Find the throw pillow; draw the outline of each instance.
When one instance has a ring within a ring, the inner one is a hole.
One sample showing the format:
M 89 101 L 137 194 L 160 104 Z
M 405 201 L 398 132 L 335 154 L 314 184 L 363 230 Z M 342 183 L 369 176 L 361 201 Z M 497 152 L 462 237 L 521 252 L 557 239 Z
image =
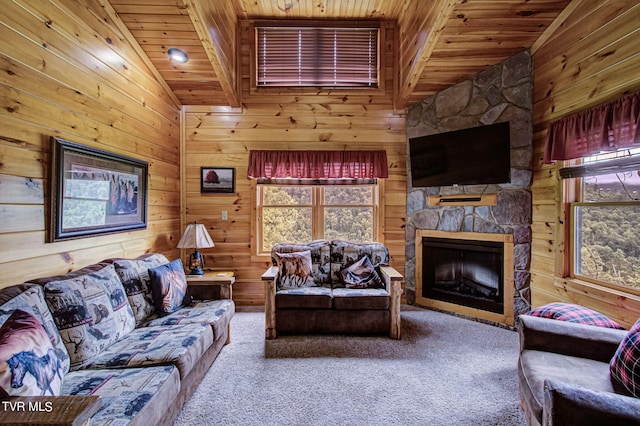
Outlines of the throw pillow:
M 188 305 L 191 301 L 191 296 L 189 295 L 186 277 L 181 259 L 177 259 L 169 263 L 152 268 L 148 270 L 150 278 L 153 298 L 157 310 L 160 315 L 165 315 L 176 311 L 182 307 Z
M 615 384 L 620 384 L 635 397 L 640 398 L 640 318 L 631 328 L 625 336 L 616 351 L 610 363 L 610 372 Z
M 305 287 L 312 287 L 316 285 L 311 275 L 312 269 L 312 262 L 310 249 L 301 252 L 283 253 L 276 252 L 275 257 L 279 270 L 276 280 L 276 285 L 278 290 L 291 289 Z
M 21 310 L 15 310 L 0 329 L 0 385 L 4 395 L 19 396 L 55 396 L 60 395 L 64 366 L 58 357 L 46 331 L 40 323 L 33 315 Z
M 625 330 L 625 328 L 601 313 L 579 305 L 560 302 L 555 302 L 541 306 L 530 311 L 528 315 L 577 323 L 602 327 Z
M 345 268 L 340 271 L 340 276 L 346 288 L 385 288 L 384 284 L 381 278 L 377 272 L 368 255 L 363 255 L 358 261 Z
M 170 261 L 162 254 L 153 253 L 141 256 L 135 259 L 115 259 L 113 263 L 116 271 L 122 281 L 128 300 L 133 312 L 137 326 L 141 325 L 145 320 L 155 313 L 155 305 L 153 300 L 148 269 L 166 264 Z

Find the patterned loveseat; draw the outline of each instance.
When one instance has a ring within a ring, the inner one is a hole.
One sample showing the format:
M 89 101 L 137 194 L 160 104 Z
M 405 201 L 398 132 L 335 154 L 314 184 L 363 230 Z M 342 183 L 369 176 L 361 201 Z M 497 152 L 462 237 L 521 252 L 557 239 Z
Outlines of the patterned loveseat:
M 325 333 L 330 334 L 386 334 L 395 339 L 400 339 L 400 302 L 402 275 L 389 265 L 389 251 L 382 243 L 354 243 L 342 240 L 319 240 L 304 244 L 277 244 L 271 250 L 272 266 L 261 276 L 266 285 L 265 294 L 266 338 L 273 339 L 279 334 Z
M 167 276 L 184 275 L 180 261 L 169 262 L 162 254 L 147 254 L 135 259 L 110 259 L 64 275 L 48 277 L 0 289 L 0 395 L 16 397 L 39 395 L 47 396 L 94 395 L 100 396 L 102 407 L 89 419 L 92 425 L 171 424 L 229 338 L 229 323 L 236 309 L 232 300 L 191 301 L 184 281 L 174 288 L 165 286 Z M 14 357 L 16 353 L 30 353 L 43 374 L 35 374 L 36 370 L 20 373 Z M 176 299 L 180 304 L 170 306 Z

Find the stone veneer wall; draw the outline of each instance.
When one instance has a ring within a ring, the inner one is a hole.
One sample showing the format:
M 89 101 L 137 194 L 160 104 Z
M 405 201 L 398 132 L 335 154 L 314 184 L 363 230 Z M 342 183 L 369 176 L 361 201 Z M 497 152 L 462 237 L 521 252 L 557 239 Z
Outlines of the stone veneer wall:
M 455 232 L 509 233 L 514 235 L 514 316 L 530 310 L 530 288 L 531 225 L 532 137 L 532 94 L 533 86 L 531 57 L 529 51 L 523 51 L 479 73 L 472 78 L 459 83 L 423 100 L 409 109 L 407 120 L 407 138 L 416 137 L 507 121 L 511 122 L 511 184 L 413 188 L 408 172 L 406 243 L 406 266 L 405 273 L 407 302 L 415 304 L 415 229 L 437 230 Z M 427 196 L 433 194 L 476 194 L 497 193 L 498 202 L 496 206 L 456 206 L 438 207 L 427 206 Z

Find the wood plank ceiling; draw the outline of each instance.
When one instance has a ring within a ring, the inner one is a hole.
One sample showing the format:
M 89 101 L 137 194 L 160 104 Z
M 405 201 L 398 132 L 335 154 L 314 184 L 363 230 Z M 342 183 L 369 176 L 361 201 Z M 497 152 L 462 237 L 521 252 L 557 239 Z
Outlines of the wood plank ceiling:
M 397 21 L 399 29 L 398 82 L 395 98 L 396 106 L 402 107 L 412 104 L 535 44 L 548 28 L 560 25 L 554 22 L 571 0 L 202 0 L 100 0 L 107 11 L 118 15 L 182 105 L 239 105 L 241 101 L 237 69 L 236 37 L 239 20 L 265 18 L 274 19 L 380 19 Z M 185 50 L 190 58 L 186 65 L 169 62 L 166 51 L 173 46 Z

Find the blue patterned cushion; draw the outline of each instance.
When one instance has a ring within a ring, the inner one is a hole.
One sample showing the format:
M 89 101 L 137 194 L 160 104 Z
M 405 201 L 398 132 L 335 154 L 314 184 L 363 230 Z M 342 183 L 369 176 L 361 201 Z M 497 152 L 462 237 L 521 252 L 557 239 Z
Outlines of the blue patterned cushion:
M 306 287 L 312 287 L 316 286 L 314 279 L 311 275 L 312 271 L 311 253 L 309 249 L 301 252 L 283 253 L 276 252 L 275 257 L 278 267 L 278 274 L 276 278 L 276 286 L 278 290 Z
M 191 296 L 189 295 L 186 277 L 181 259 L 177 259 L 169 263 L 149 269 L 149 273 L 153 298 L 158 312 L 161 315 L 172 313 L 191 302 Z
M 204 301 L 195 301 L 186 307 L 168 315 L 162 317 L 149 320 L 142 325 L 147 326 L 160 326 L 164 327 L 179 324 L 208 324 L 212 326 L 214 334 L 216 340 L 227 328 L 235 312 L 235 305 L 233 301 L 228 299 Z
M 384 288 L 384 283 L 371 262 L 369 256 L 365 254 L 356 262 L 340 271 L 340 276 L 345 287 L 353 289 L 358 288 Z
M 640 318 L 631 328 L 620 344 L 610 363 L 610 369 L 611 375 L 615 382 L 623 386 L 629 392 L 636 397 L 640 399 Z
M 112 345 L 92 360 L 94 361 L 86 368 L 101 369 L 173 364 L 179 369 L 182 378 L 186 377 L 196 363 L 213 342 L 213 332 L 209 324 L 190 324 L 188 325 L 174 325 L 170 327 L 145 327 L 139 328 Z
M 163 255 L 154 253 L 141 256 L 135 259 L 113 259 L 114 267 L 122 282 L 130 305 L 133 311 L 137 326 L 145 320 L 155 313 L 155 305 L 153 300 L 149 275 L 148 270 L 155 267 L 166 264 L 170 261 Z
M 559 320 L 602 327 L 625 330 L 625 328 L 601 313 L 579 305 L 561 302 L 553 302 L 534 309 L 527 313 L 528 315 Z
M 96 264 L 62 276 L 52 278 L 45 285 L 45 298 L 70 357 L 72 369 L 80 368 L 88 364 L 102 351 L 135 329 L 135 319 L 121 282 L 112 264 Z
M 168 365 L 155 367 L 135 368 L 100 370 L 83 370 L 66 374 L 62 390 L 62 395 L 96 395 L 101 397 L 102 407 L 91 418 L 90 425 L 95 426 L 109 426 L 129 424 L 134 417 L 139 418 L 137 424 L 156 424 L 161 422 L 165 415 L 166 410 L 178 393 L 180 386 L 178 368 Z
M 53 345 L 47 333 L 37 318 L 30 314 L 21 310 L 15 310 L 0 328 L 0 394 L 15 396 L 54 396 L 59 395 L 64 373 L 64 368 L 57 355 Z

